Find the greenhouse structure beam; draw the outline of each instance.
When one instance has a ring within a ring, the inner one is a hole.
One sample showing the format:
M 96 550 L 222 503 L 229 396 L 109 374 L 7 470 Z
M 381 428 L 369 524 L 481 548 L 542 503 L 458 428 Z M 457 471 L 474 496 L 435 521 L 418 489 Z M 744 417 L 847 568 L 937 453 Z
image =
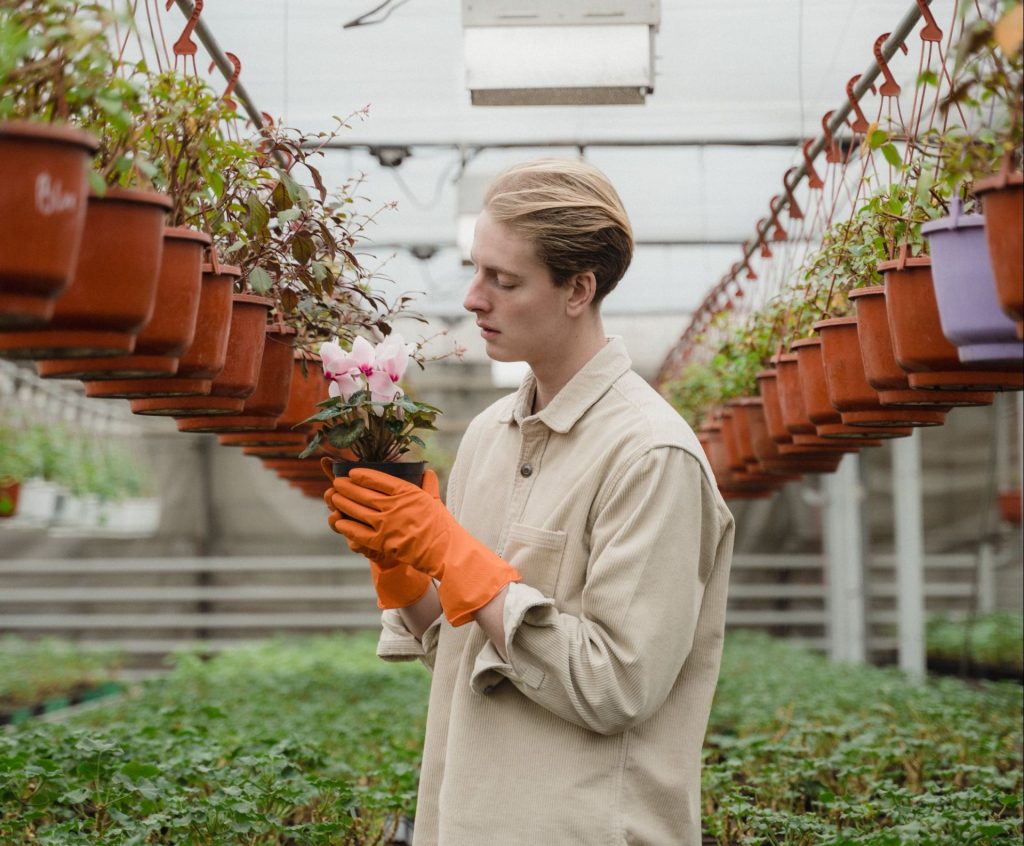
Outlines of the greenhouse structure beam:
M 909 437 L 899 438 L 892 443 L 893 455 L 893 486 L 896 560 L 898 639 L 898 661 L 900 669 L 912 678 L 924 679 L 926 669 L 925 636 L 923 490 L 922 483 L 920 433 L 916 428 Z
M 844 455 L 835 473 L 823 476 L 824 508 L 824 548 L 826 568 L 829 656 L 834 662 L 865 663 L 867 655 L 867 632 L 863 551 L 864 547 L 859 456 L 855 454 Z

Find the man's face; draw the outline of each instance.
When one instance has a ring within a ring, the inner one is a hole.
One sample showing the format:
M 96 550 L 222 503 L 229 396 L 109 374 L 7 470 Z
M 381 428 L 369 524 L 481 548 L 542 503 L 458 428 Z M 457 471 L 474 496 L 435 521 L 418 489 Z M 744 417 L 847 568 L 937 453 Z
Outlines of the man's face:
M 504 224 L 493 219 L 485 209 L 477 219 L 471 256 L 476 270 L 463 304 L 466 309 L 474 313 L 490 358 L 500 361 L 527 361 L 535 371 L 553 356 L 558 356 L 567 339 L 569 321 L 565 310 L 571 289 L 555 286 L 550 270 L 538 260 L 533 245 Z

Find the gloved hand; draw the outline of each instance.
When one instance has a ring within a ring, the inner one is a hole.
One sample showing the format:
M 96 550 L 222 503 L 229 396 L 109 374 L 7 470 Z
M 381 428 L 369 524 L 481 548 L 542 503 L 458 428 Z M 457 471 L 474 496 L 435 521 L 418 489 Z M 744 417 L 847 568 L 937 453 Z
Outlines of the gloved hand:
M 335 478 L 331 503 L 338 510 L 354 519 L 339 519 L 334 527 L 351 542 L 382 553 L 389 559 L 408 565 L 440 582 L 438 594 L 445 615 L 453 626 L 464 625 L 506 585 L 522 578 L 518 572 L 460 526 L 440 501 L 414 485 L 373 470 L 357 468 L 346 478 Z
M 371 577 L 377 594 L 377 606 L 382 609 L 397 609 L 412 605 L 426 593 L 432 581 L 429 576 L 378 551 L 358 544 L 346 538 L 349 548 L 354 552 L 365 556 L 370 562 Z M 324 500 L 329 510 L 328 523 L 335 532 L 339 531 L 336 525 L 344 517 L 331 501 L 336 492 L 333 487 L 325 489 Z M 436 474 L 428 469 L 423 476 L 423 490 L 434 499 L 440 500 L 439 484 Z

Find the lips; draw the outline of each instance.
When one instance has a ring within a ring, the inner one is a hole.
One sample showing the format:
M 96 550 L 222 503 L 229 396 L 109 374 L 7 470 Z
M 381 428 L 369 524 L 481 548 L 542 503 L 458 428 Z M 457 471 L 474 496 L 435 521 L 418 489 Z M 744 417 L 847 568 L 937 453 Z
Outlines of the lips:
M 478 327 L 485 338 L 494 336 L 500 333 L 495 329 L 485 324 L 482 324 L 478 323 Z

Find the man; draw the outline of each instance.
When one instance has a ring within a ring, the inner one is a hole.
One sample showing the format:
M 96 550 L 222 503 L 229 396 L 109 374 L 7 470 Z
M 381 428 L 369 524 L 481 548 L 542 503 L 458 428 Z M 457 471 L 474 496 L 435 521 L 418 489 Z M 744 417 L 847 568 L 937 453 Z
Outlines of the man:
M 617 194 L 602 173 L 583 163 L 550 159 L 515 166 L 490 185 L 475 231 L 472 257 L 476 270 L 463 306 L 475 316 L 491 359 L 528 362 L 531 369 L 517 393 L 496 403 L 471 421 L 450 476 L 447 510 L 436 497 L 436 482 L 429 473 L 422 489 L 372 471 L 357 470 L 329 491 L 332 526 L 369 557 L 384 614 L 378 654 L 386 660 L 421 659 L 433 672 L 414 838 L 415 846 L 566 846 L 608 844 L 687 846 L 700 844 L 700 753 L 719 666 L 734 526 L 697 439 L 685 422 L 631 367 L 623 343 L 604 334 L 599 306 L 628 268 L 633 248 L 632 230 Z

